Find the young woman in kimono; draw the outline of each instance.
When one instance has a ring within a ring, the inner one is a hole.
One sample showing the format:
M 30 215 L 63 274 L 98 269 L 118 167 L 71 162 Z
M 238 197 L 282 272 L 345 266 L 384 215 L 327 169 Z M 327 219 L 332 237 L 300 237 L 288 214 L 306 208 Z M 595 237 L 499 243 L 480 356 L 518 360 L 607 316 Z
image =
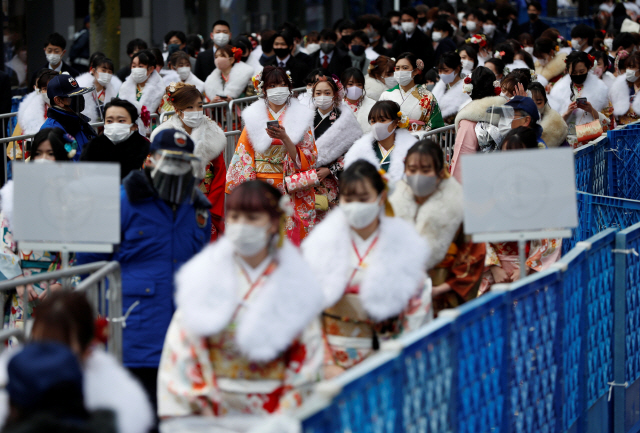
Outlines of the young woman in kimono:
M 345 93 L 344 100 L 353 113 L 356 117 L 363 133 L 368 133 L 372 129 L 369 123 L 368 116 L 371 109 L 377 102 L 369 97 L 365 90 L 365 77 L 362 72 L 357 68 L 348 68 L 343 73 L 341 79 L 345 87 Z
M 31 251 L 19 250 L 16 243 L 13 239 L 11 228 L 14 202 L 14 185 L 11 180 L 0 191 L 0 200 L 2 207 L 2 211 L 0 215 L 0 228 L 2 232 L 0 259 L 0 273 L 4 279 L 9 280 L 55 270 L 61 267 L 61 258 L 59 254 L 41 251 Z M 25 320 L 25 297 L 27 301 L 27 307 L 26 317 L 31 317 L 35 303 L 47 296 L 48 290 L 52 291 L 59 290 L 62 286 L 56 281 L 49 281 L 26 286 L 19 286 L 16 291 L 3 292 L 4 300 L 4 328 L 14 328 L 23 329 Z M 58 128 L 44 128 L 35 135 L 31 150 L 31 163 L 65 161 L 71 160 L 64 145 L 73 146 L 74 142 L 73 138 Z M 18 343 L 10 339 L 10 345 Z
M 434 96 L 423 83 L 424 77 L 424 64 L 422 60 L 417 58 L 413 53 L 402 53 L 396 61 L 394 76 L 399 85 L 382 94 L 379 101 L 389 100 L 396 102 L 400 107 L 400 109 L 412 122 L 413 120 L 419 129 L 428 130 L 439 128 L 445 126 L 438 103 Z
M 316 223 L 323 219 L 330 208 L 337 206 L 339 194 L 338 183 L 339 176 L 344 168 L 344 155 L 358 138 L 362 137 L 362 130 L 348 105 L 343 102 L 344 90 L 341 83 L 335 78 L 320 76 L 312 87 L 313 101 L 316 111 L 314 119 L 314 132 L 318 154 L 317 163 L 317 172 L 320 183 L 315 190 L 316 209 L 317 213 Z
M 365 79 L 365 83 L 364 88 L 367 96 L 375 101 L 379 100 L 381 95 L 390 89 L 394 88 L 398 84 L 396 79 L 394 78 L 395 60 L 389 57 L 381 55 L 376 59 L 371 61 L 368 69 L 368 73 Z
M 378 101 L 369 112 L 369 122 L 371 126 L 371 132 L 363 136 L 355 142 L 345 156 L 345 168 L 360 159 L 364 159 L 386 173 L 391 187 L 403 176 L 405 155 L 410 148 L 418 139 L 405 129 L 408 123 L 399 110 L 398 104 L 392 101 Z M 404 119 L 405 123 L 401 124 Z
M 243 97 L 249 85 L 254 74 L 254 68 L 242 61 L 242 49 L 227 45 L 216 50 L 215 57 L 216 68 L 207 78 L 204 84 L 204 87 L 207 98 L 212 102 L 220 102 Z
M 625 62 L 626 69 L 625 74 L 616 77 L 609 90 L 609 98 L 613 107 L 613 113 L 618 124 L 623 125 L 634 122 L 638 120 L 640 111 L 635 110 L 640 107 L 640 100 L 637 96 L 640 89 L 640 53 L 634 53 L 629 56 Z M 637 104 L 635 99 L 639 99 Z
M 325 364 L 325 377 L 331 377 L 357 364 L 378 350 L 382 341 L 396 338 L 404 332 L 416 329 L 431 319 L 431 283 L 424 270 L 431 257 L 431 249 L 425 240 L 418 236 L 413 227 L 402 219 L 391 217 L 392 211 L 387 201 L 387 186 L 375 165 L 359 159 L 343 172 L 340 185 L 341 193 L 340 206 L 329 214 L 314 230 L 302 245 L 303 254 L 320 283 L 325 294 L 325 308 L 322 318 L 327 353 Z
M 142 50 L 134 54 L 131 61 L 131 73 L 124 82 L 120 88 L 118 95 L 119 99 L 124 99 L 135 105 L 139 112 L 146 111 L 153 113 L 157 112 L 160 108 L 165 91 L 165 86 L 162 78 L 156 71 L 156 59 L 152 52 L 148 50 Z
M 546 90 L 550 90 L 565 74 L 566 70 L 566 63 L 567 53 L 563 53 L 559 52 L 560 48 L 556 40 L 541 37 L 536 40 L 534 44 L 534 51 L 533 55 L 536 57 L 535 64 L 535 70 L 537 75 L 547 81 Z
M 96 87 L 97 102 L 94 97 L 94 93 L 90 92 L 83 95 L 85 102 L 85 108 L 81 113 L 90 118 L 90 122 L 95 122 L 104 121 L 105 115 L 104 110 L 104 106 L 117 96 L 122 83 L 118 77 L 114 75 L 114 65 L 112 60 L 102 55 L 93 56 L 90 66 L 90 71 L 82 74 L 77 77 L 77 82 L 80 87 Z
M 267 66 L 253 80 L 261 98 L 242 112 L 245 125 L 228 168 L 226 182 L 226 193 L 230 193 L 239 185 L 249 180 L 258 179 L 276 187 L 281 193 L 289 196 L 294 206 L 294 213 L 287 221 L 287 236 L 297 246 L 313 227 L 316 217 L 314 188 L 319 182 L 316 166 L 317 153 L 313 132 L 313 126 L 315 111 L 303 106 L 297 99 L 292 97 L 292 82 L 282 68 Z
M 471 101 L 470 96 L 463 92 L 464 80 L 465 76 L 462 72 L 462 64 L 460 56 L 454 52 L 443 53 L 439 60 L 438 69 L 440 79 L 433 89 L 433 94 L 441 108 L 442 113 L 445 123 L 450 124 L 454 122 L 456 113 L 465 105 Z M 471 70 L 467 73 L 471 74 Z
M 515 282 L 520 278 L 521 272 L 519 261 L 519 250 L 517 242 L 502 242 L 500 243 L 487 243 L 484 271 L 478 294 L 481 295 L 489 291 L 493 284 Z M 561 257 L 562 239 L 543 239 L 528 241 L 526 245 L 526 266 L 525 273 L 539 272 L 547 269 Z M 518 127 L 510 131 L 504 138 L 502 144 L 502 151 L 512 151 L 527 148 L 533 148 L 536 142 L 535 135 L 529 127 Z
M 224 230 L 224 193 L 226 174 L 226 168 L 223 153 L 227 143 L 224 133 L 217 123 L 204 115 L 203 110 L 204 96 L 194 85 L 181 83 L 171 83 L 166 90 L 166 97 L 176 114 L 157 127 L 150 136 L 151 142 L 157 134 L 166 129 L 174 129 L 189 135 L 195 143 L 194 155 L 199 158 L 197 178 L 201 180 L 199 188 L 206 195 L 212 206 L 210 210 L 212 224 L 211 231 L 211 240 L 214 241 Z
M 463 214 L 463 204 L 462 187 L 449 173 L 444 161 L 443 150 L 431 140 L 422 140 L 415 144 L 409 151 L 405 160 L 405 178 L 398 183 L 390 199 L 395 215 L 414 225 L 417 231 L 431 246 L 432 254 L 426 265 L 433 284 L 433 307 L 436 314 L 444 308 L 453 308 L 471 299 L 476 297 L 484 268 L 485 254 L 485 243 L 472 243 L 465 237 L 462 226 Z
M 566 140 L 568 131 L 568 126 L 560 114 L 549 106 L 547 96 L 544 86 L 537 82 L 532 82 L 527 89 L 531 91 L 531 96 L 537 107 L 541 118 L 539 124 L 543 130 L 541 137 L 549 148 L 563 146 L 569 146 Z
M 166 336 L 158 376 L 158 412 L 160 417 L 199 415 L 222 417 L 229 415 L 266 415 L 291 409 L 300 404 L 313 383 L 319 379 L 324 355 L 321 329 L 318 318 L 324 301 L 323 292 L 297 249 L 285 237 L 286 212 L 290 212 L 290 201 L 275 188 L 264 182 L 254 180 L 239 184 L 227 198 L 226 209 L 227 227 L 224 237 L 210 245 L 183 266 L 177 274 L 177 308 Z

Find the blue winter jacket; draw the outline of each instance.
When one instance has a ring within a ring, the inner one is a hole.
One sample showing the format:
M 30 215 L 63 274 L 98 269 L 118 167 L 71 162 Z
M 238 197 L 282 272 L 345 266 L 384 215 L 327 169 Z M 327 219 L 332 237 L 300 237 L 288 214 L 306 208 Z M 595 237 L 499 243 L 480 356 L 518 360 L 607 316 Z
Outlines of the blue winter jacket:
M 124 179 L 121 188 L 121 243 L 114 254 L 77 254 L 77 262 L 81 264 L 102 260 L 116 260 L 121 264 L 124 315 L 137 300 L 139 304 L 132 309 L 126 321 L 126 326 L 123 331 L 123 361 L 126 366 L 132 368 L 158 368 L 165 336 L 175 310 L 174 297 L 174 275 L 179 268 L 205 246 L 210 238 L 209 202 L 197 187 L 194 202 L 188 200 L 175 209 L 159 198 L 149 182 L 146 174 L 141 171 L 133 171 Z
M 82 152 L 83 146 L 97 136 L 96 132 L 88 123 L 89 118 L 81 114 L 79 118 L 78 114 L 60 110 L 56 108 L 50 107 L 47 112 L 47 119 L 40 129 L 57 127 L 63 130 L 68 134 L 74 137 L 78 145 L 75 156 L 73 158 L 74 161 L 78 161 Z

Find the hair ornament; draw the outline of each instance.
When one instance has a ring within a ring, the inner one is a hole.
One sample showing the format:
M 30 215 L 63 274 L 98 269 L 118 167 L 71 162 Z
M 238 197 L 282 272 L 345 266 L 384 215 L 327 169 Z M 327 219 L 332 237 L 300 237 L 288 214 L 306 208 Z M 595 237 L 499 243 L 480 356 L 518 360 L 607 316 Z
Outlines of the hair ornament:
M 262 71 L 252 77 L 252 82 L 256 91 L 257 95 L 260 96 L 263 94 L 263 88 L 262 90 L 263 85 L 262 76 Z
M 473 89 L 472 78 L 470 73 L 463 81 L 464 82 L 463 87 L 463 93 L 471 95 L 470 94 L 472 93 Z
M 497 97 L 498 96 L 501 94 L 501 84 L 499 80 L 495 80 L 493 83 L 494 89 L 494 93 Z
M 398 127 L 403 129 L 407 129 L 409 125 L 409 120 L 408 115 L 404 114 L 401 110 L 397 114 L 399 118 Z
M 416 62 L 416 67 L 421 71 L 425 70 L 424 69 L 424 61 L 423 63 L 422 59 L 417 59 Z
M 493 57 L 497 59 L 502 59 L 505 54 L 506 54 L 505 51 L 496 51 Z
M 469 44 L 475 44 L 484 47 L 487 45 L 486 36 L 480 34 L 477 34 L 473 35 L 465 41 L 465 42 Z
M 242 56 L 242 50 L 239 48 L 235 47 L 231 47 L 231 50 L 235 61 L 238 62 L 241 60 Z
M 65 140 L 64 148 L 67 153 L 67 158 L 71 159 L 76 155 L 78 146 L 77 142 L 75 138 L 69 134 L 64 134 L 63 137 L 64 142 Z

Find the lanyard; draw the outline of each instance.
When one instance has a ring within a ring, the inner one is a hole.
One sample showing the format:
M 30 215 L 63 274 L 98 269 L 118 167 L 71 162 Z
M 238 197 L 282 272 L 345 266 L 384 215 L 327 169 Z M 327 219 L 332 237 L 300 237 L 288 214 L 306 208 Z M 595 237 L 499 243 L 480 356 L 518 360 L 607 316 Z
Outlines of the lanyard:
M 357 272 L 362 266 L 364 261 L 367 257 L 378 241 L 379 235 L 376 237 L 368 248 L 363 256 L 361 256 L 357 248 L 354 240 L 352 240 L 352 245 L 358 259 L 358 265 L 353 271 L 348 282 L 347 289 L 351 284 Z

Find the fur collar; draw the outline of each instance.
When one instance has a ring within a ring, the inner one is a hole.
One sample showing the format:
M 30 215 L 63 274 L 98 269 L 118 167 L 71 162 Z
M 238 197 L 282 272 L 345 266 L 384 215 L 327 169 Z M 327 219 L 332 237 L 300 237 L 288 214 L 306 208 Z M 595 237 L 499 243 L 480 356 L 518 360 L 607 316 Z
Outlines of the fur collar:
M 278 265 L 255 297 L 249 302 L 246 311 L 239 318 L 236 337 L 236 342 L 241 350 L 250 360 L 263 362 L 272 360 L 289 347 L 293 341 L 319 314 L 323 305 L 323 296 L 321 288 L 315 280 L 310 278 L 311 270 L 298 250 L 286 239 L 283 246 L 275 251 L 275 259 Z M 208 246 L 182 267 L 176 275 L 176 303 L 183 312 L 184 326 L 191 332 L 203 338 L 220 332 L 228 325 L 241 301 L 238 296 L 238 284 L 234 261 L 234 247 L 230 241 L 223 237 L 215 243 Z
M 608 90 L 607 86 L 594 74 L 587 74 L 587 76 L 582 93 L 582 97 L 586 97 L 587 99 L 598 112 L 602 111 L 609 103 Z M 559 113 L 565 113 L 571 101 L 571 80 L 570 75 L 564 75 L 553 87 L 549 95 L 548 101 L 550 106 Z M 580 114 L 583 110 L 577 109 L 576 111 Z M 625 98 L 629 99 L 628 94 Z
M 257 152 L 264 153 L 271 146 L 272 140 L 267 134 L 266 129 L 266 125 L 269 120 L 269 111 L 264 99 L 260 98 L 242 112 L 242 117 L 252 146 Z M 305 133 L 313 129 L 313 120 L 315 115 L 315 111 L 302 105 L 297 99 L 292 97 L 289 104 L 280 118 L 280 122 L 284 127 L 288 135 L 294 144 L 299 143 L 303 138 Z
M 137 380 L 109 354 L 97 348 L 92 350 L 85 363 L 83 388 L 86 407 L 90 410 L 107 409 L 112 410 L 116 415 L 117 431 L 123 433 L 140 433 L 147 432 L 154 424 L 154 414 L 150 403 L 143 388 Z
M 200 159 L 200 167 L 198 167 L 200 178 L 204 179 L 206 167 L 209 163 L 220 155 L 225 149 L 227 141 L 223 132 L 217 124 L 208 117 L 205 116 L 200 126 L 192 130 L 192 134 L 188 134 L 195 143 L 194 155 Z M 181 120 L 177 115 L 172 115 L 169 119 L 157 127 L 151 134 L 150 141 L 153 141 L 154 138 L 160 131 L 168 129 L 174 129 L 182 132 L 187 133 Z
M 496 96 L 492 97 L 487 97 L 477 100 L 473 100 L 462 108 L 458 113 L 455 119 L 455 128 L 457 133 L 460 120 L 468 120 L 473 122 L 477 122 L 485 120 L 486 110 L 492 106 L 499 106 L 503 105 L 507 102 L 505 98 L 501 96 Z
M 538 60 L 535 61 L 535 69 L 537 74 L 542 76 L 548 81 L 552 80 L 559 75 L 564 74 L 566 69 L 566 64 L 565 62 L 567 55 L 566 53 L 557 53 L 555 57 L 546 65 L 544 67 L 540 64 Z
M 442 180 L 435 193 L 423 204 L 419 208 L 415 201 L 413 192 L 407 183 L 403 179 L 398 183 L 390 199 L 396 216 L 403 219 L 413 225 L 421 236 L 426 238 L 431 248 L 432 252 L 425 269 L 431 269 L 444 259 L 451 243 L 463 220 L 463 198 L 462 187 L 454 177 Z
M 423 283 L 425 278 L 426 263 L 432 255 L 429 246 L 415 231 L 411 225 L 401 219 L 381 216 L 380 221 L 378 245 L 372 253 L 371 264 L 367 270 L 360 288 L 360 297 L 364 309 L 370 317 L 376 321 L 381 321 L 397 315 L 407 308 L 409 302 Z M 340 300 L 343 295 L 352 271 L 350 262 L 351 244 L 351 231 L 344 212 L 339 207 L 334 210 L 318 225 L 302 243 L 303 254 L 321 285 L 325 295 L 325 308 L 330 307 Z
M 568 127 L 561 115 L 547 104 L 546 104 L 543 112 L 542 113 L 542 119 L 539 123 L 543 130 L 542 134 L 542 138 L 548 147 L 559 147 L 566 139 L 568 132 Z
M 90 118 L 90 122 L 98 122 L 98 113 L 96 104 L 92 93 L 83 94 L 85 101 L 85 109 L 81 113 Z M 105 105 L 118 95 L 119 90 L 122 83 L 115 74 L 112 77 L 111 82 L 106 87 L 104 101 Z M 76 80 L 80 87 L 91 87 L 95 86 L 94 81 L 94 76 L 87 72 L 77 77 Z
M 13 180 L 9 180 L 0 190 L 0 207 L 3 217 L 3 218 L 7 220 L 9 231 L 12 227 L 12 222 L 14 199 L 14 185 Z
M 441 80 L 436 84 L 432 92 L 436 99 L 441 110 L 442 117 L 446 118 L 457 113 L 466 102 L 471 100 L 470 96 L 462 91 L 465 80 L 461 79 L 453 86 L 448 91 L 445 83 Z
M 164 69 L 159 73 L 162 79 L 164 87 L 169 87 L 172 82 L 176 83 L 181 81 L 177 72 L 177 71 L 170 69 L 164 70 Z
M 143 89 L 141 98 L 139 102 L 136 99 L 136 90 L 137 84 L 135 83 L 130 75 L 121 86 L 118 96 L 120 99 L 124 99 L 135 105 L 139 112 L 142 107 L 145 105 L 150 113 L 155 113 L 158 109 L 166 90 L 162 79 L 158 73 L 155 70 L 149 77 Z
M 365 96 L 361 105 L 356 114 L 356 117 L 361 128 L 363 135 L 371 131 L 371 126 L 369 123 L 368 117 L 369 113 L 374 105 L 375 105 L 376 101 L 372 99 L 367 96 Z
M 640 113 L 640 97 L 636 97 L 633 102 L 632 107 L 635 113 Z
M 18 115 L 18 123 L 22 130 L 22 134 L 33 134 L 37 133 L 45 122 L 45 104 L 40 94 L 39 95 L 34 91 L 25 96 L 19 106 Z
M 387 174 L 391 190 L 396 182 L 400 180 L 404 172 L 404 161 L 409 148 L 418 141 L 417 138 L 406 130 L 398 128 L 395 133 L 394 149 L 391 155 L 391 163 Z M 373 145 L 375 141 L 371 133 L 367 133 L 358 140 L 357 140 L 345 155 L 344 163 L 345 169 L 358 160 L 361 159 L 368 161 L 377 168 L 379 167 L 379 162 Z
M 318 154 L 317 165 L 319 167 L 325 166 L 333 162 L 346 153 L 356 140 L 362 136 L 362 130 L 355 116 L 347 104 L 343 102 L 340 108 L 340 115 L 333 125 L 328 128 L 321 137 L 316 139 L 316 145 Z
M 516 69 L 529 69 L 528 65 L 523 61 L 521 60 L 516 59 L 510 64 L 506 65 L 506 69 L 510 72 L 514 71 Z
M 207 78 L 204 84 L 205 93 L 211 101 L 216 95 L 227 96 L 233 98 L 238 98 L 246 89 L 254 74 L 254 68 L 243 62 L 236 62 L 231 69 L 228 82 L 223 87 L 223 81 L 220 69 L 216 68 Z
M 157 198 L 158 196 L 156 191 L 149 181 L 145 172 L 140 170 L 133 170 L 124 179 L 122 185 L 129 201 L 132 203 L 140 202 L 149 199 Z M 194 187 L 195 195 L 193 202 L 193 206 L 197 209 L 210 209 L 212 205 L 204 194 L 200 190 L 197 186 Z
M 190 73 L 188 77 L 184 82 L 186 84 L 194 85 L 201 93 L 204 93 L 204 82 L 192 73 Z
M 615 78 L 609 90 L 609 99 L 613 106 L 615 116 L 622 116 L 628 113 L 631 106 L 629 91 L 629 85 L 625 75 L 622 75 Z
M 365 88 L 367 96 L 375 101 L 378 101 L 381 95 L 386 91 L 387 91 L 387 87 L 385 83 L 379 81 L 367 75 L 365 78 Z

